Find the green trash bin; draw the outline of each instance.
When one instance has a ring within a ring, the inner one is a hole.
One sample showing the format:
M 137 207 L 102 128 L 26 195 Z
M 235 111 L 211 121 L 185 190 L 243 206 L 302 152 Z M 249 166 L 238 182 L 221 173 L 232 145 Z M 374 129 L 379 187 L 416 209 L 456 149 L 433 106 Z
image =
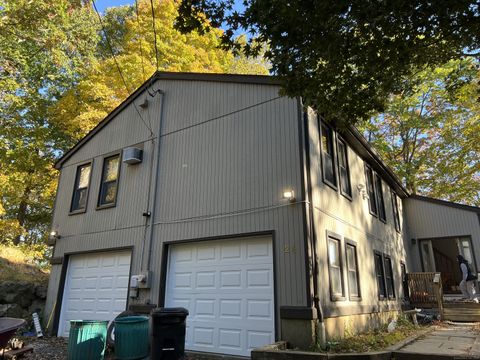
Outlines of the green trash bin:
M 70 320 L 70 329 L 68 345 L 68 360 L 103 360 L 106 346 L 106 338 L 108 321 L 86 320 Z
M 114 332 L 115 342 L 115 355 L 118 360 L 126 360 L 141 359 L 147 357 L 149 354 L 149 317 L 145 316 L 128 316 L 115 319 L 115 328 Z

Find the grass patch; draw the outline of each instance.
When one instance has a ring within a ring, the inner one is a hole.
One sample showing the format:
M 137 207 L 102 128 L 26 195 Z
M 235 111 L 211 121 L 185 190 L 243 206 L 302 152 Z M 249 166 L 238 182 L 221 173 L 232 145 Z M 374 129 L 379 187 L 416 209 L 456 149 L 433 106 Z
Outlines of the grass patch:
M 355 353 L 376 351 L 380 351 L 403 340 L 419 331 L 423 327 L 416 326 L 402 316 L 397 319 L 397 327 L 393 332 L 389 333 L 387 330 L 387 324 L 375 330 L 366 333 L 354 335 L 348 335 L 344 338 L 328 341 L 324 348 L 314 348 L 313 350 L 317 352 L 338 353 Z
M 4 245 L 0 245 L 0 281 L 24 281 L 34 283 L 44 283 L 48 282 L 49 272 L 49 268 L 42 268 L 38 265 L 37 254 L 36 252 L 18 247 Z

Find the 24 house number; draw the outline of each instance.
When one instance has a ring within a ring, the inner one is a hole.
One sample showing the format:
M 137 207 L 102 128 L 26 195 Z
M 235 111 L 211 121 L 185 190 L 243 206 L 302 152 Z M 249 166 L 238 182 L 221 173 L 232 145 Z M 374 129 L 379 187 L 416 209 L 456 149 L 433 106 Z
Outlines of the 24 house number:
M 294 246 L 284 245 L 284 246 L 283 250 L 285 254 L 294 253 L 296 253 L 296 247 Z

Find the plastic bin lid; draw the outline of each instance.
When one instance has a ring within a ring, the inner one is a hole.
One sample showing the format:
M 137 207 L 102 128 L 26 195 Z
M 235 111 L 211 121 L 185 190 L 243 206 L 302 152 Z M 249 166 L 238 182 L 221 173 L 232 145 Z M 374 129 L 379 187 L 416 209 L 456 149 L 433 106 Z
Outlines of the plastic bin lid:
M 149 320 L 148 316 L 130 316 L 126 317 L 117 318 L 113 321 L 116 323 L 123 323 L 121 324 L 128 323 L 135 323 L 144 322 Z
M 161 307 L 152 310 L 151 315 L 154 316 L 167 317 L 172 316 L 188 316 L 190 312 L 186 309 L 182 307 L 168 308 Z

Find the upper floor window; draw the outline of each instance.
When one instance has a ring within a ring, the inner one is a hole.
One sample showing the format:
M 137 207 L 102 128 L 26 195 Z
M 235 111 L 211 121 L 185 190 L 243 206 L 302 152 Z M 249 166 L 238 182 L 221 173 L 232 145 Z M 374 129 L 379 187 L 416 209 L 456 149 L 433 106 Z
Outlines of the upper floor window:
M 375 191 L 374 178 L 374 174 L 372 168 L 368 165 L 366 165 L 366 184 L 368 195 L 369 204 L 369 208 L 370 212 L 374 215 L 378 215 L 377 205 Z
M 339 178 L 340 190 L 342 194 L 347 196 L 347 197 L 351 198 L 352 194 L 348 158 L 348 148 L 346 144 L 342 139 L 338 138 L 337 143 L 338 162 L 339 174 Z
M 328 184 L 334 187 L 337 185 L 336 178 L 335 167 L 334 163 L 335 163 L 333 140 L 333 130 L 325 124 L 321 122 L 321 148 L 322 160 L 323 180 Z
M 118 154 L 105 158 L 103 163 L 102 174 L 99 196 L 98 203 L 98 207 L 107 206 L 114 206 L 116 202 L 117 191 L 118 187 L 118 177 L 120 161 L 120 156 Z
M 328 243 L 328 261 L 330 284 L 330 291 L 332 300 L 340 300 L 344 298 L 344 287 L 342 267 L 341 250 L 340 240 L 330 236 L 327 237 Z
M 398 205 L 398 198 L 395 192 L 393 191 L 391 192 L 392 202 L 393 215 L 394 219 L 395 228 L 399 233 L 401 230 L 400 221 L 400 217 Z
M 384 201 L 383 192 L 382 182 L 381 177 L 377 174 L 375 172 L 375 191 L 379 218 L 384 222 L 386 222 L 386 214 Z
M 87 163 L 89 164 L 84 164 L 77 167 L 74 189 L 70 211 L 73 212 L 82 212 L 86 210 L 91 170 L 91 163 Z

